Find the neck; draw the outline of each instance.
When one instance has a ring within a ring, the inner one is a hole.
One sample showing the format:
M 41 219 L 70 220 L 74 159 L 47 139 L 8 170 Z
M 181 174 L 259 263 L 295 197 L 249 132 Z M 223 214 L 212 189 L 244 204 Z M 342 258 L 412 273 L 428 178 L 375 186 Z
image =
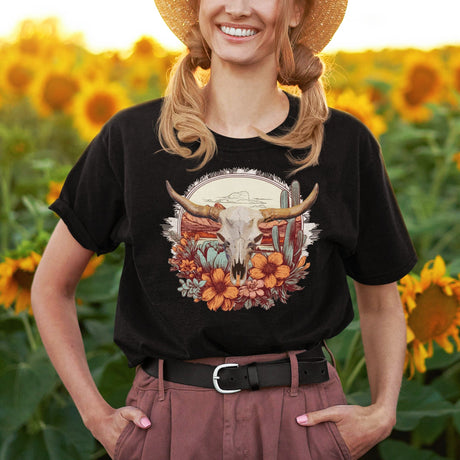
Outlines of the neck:
M 277 76 L 276 67 L 272 65 L 258 66 L 256 70 L 246 65 L 238 66 L 217 60 L 213 60 L 211 67 L 211 79 L 204 89 L 206 105 L 205 121 L 209 128 L 218 133 L 230 137 L 241 138 L 254 137 L 258 135 L 258 129 L 264 132 L 269 132 L 283 122 L 289 112 L 289 102 L 283 92 L 276 87 Z

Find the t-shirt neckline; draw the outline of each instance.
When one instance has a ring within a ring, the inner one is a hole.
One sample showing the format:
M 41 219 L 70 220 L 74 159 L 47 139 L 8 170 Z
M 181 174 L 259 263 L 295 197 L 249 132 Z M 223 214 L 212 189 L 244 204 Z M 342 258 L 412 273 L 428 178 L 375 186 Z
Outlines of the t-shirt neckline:
M 215 138 L 219 150 L 223 149 L 228 150 L 249 150 L 256 147 L 260 147 L 261 144 L 265 144 L 268 142 L 257 136 L 246 138 L 236 138 L 227 136 L 214 132 L 212 129 L 208 128 Z M 289 106 L 289 110 L 287 115 L 283 122 L 266 134 L 271 135 L 281 135 L 287 132 L 295 124 L 298 114 L 298 98 L 286 92 L 284 93 L 288 96 Z

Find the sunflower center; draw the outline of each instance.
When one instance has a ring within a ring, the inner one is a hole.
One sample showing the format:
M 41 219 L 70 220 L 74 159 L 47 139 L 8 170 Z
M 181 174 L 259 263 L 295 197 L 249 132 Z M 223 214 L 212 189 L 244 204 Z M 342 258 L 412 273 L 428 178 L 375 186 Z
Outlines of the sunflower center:
M 43 94 L 43 98 L 47 105 L 54 110 L 59 111 L 64 109 L 71 101 L 78 89 L 77 83 L 71 78 L 61 75 L 56 75 L 48 78 L 44 86 Z
M 106 122 L 116 111 L 116 103 L 113 97 L 109 94 L 99 93 L 90 98 L 86 106 L 86 114 L 89 120 L 96 125 L 100 125 Z
M 136 42 L 135 47 L 135 53 L 139 55 L 148 56 L 154 55 L 153 54 L 154 50 L 152 42 L 150 40 L 143 38 Z
M 431 286 L 421 294 L 417 294 L 416 299 L 417 306 L 408 317 L 408 323 L 418 340 L 422 342 L 426 342 L 439 336 L 446 332 L 455 321 L 458 308 L 458 302 L 455 296 L 447 296 L 439 286 Z
M 15 271 L 15 272 L 13 276 L 13 279 L 18 283 L 19 287 L 26 290 L 30 290 L 31 288 L 32 283 L 34 275 L 34 272 L 25 271 L 20 268 Z
M 405 96 L 409 105 L 418 105 L 423 103 L 426 101 L 427 97 L 431 95 L 435 89 L 438 83 L 438 76 L 435 70 L 429 67 L 420 64 L 414 67 L 414 68 L 409 76 L 409 84 Z
M 26 88 L 32 80 L 32 76 L 29 70 L 25 67 L 19 64 L 14 64 L 16 65 L 11 66 L 7 74 L 7 78 L 10 85 L 14 88 L 18 90 L 22 90 Z

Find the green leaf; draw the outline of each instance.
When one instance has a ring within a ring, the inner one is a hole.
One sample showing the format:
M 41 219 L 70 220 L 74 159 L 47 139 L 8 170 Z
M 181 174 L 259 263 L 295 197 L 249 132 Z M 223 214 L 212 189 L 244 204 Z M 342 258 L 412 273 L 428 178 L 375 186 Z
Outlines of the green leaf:
M 428 417 L 435 418 L 459 413 L 459 409 L 455 407 L 447 401 L 433 388 L 429 386 L 425 386 L 413 381 L 404 381 L 399 400 L 397 414 L 397 422 L 395 428 L 402 431 L 409 431 L 414 429 L 424 417 Z
M 97 268 L 94 274 L 88 278 L 81 280 L 77 288 L 76 297 L 81 298 L 87 302 L 100 302 L 112 299 L 116 299 L 118 292 L 120 278 L 122 269 L 120 267 L 108 264 L 103 264 Z
M 98 387 L 105 400 L 114 407 L 121 407 L 125 405 L 125 400 L 133 381 L 135 373 L 135 369 L 129 368 L 126 357 L 121 353 L 120 353 L 107 363 L 100 376 L 98 383 Z
M 390 439 L 388 439 L 379 444 L 378 449 L 383 460 L 448 460 L 429 450 L 419 449 L 411 446 L 403 442 Z
M 76 408 L 69 397 L 69 405 L 63 407 L 59 407 L 55 404 L 50 405 L 47 412 L 46 417 L 47 422 L 58 429 L 61 433 L 65 434 L 68 444 L 73 446 L 77 449 L 80 460 L 88 460 L 94 450 L 96 441 L 84 425 Z
M 460 399 L 455 405 L 455 406 L 459 411 L 455 414 L 453 415 L 453 419 L 454 425 L 458 433 L 460 433 L 460 403 Z
M 446 400 L 450 400 L 451 402 L 456 401 L 460 399 L 460 361 L 447 369 L 438 377 L 432 381 L 430 385 L 440 393 Z
M 42 430 L 35 434 L 30 434 L 23 430 L 14 433 L 7 439 L 0 452 L 0 460 L 82 460 L 76 447 L 71 444 L 68 437 L 64 433 L 53 427 L 46 426 Z
M 31 353 L 27 361 L 12 365 L 5 369 L 0 375 L 0 429 L 9 430 L 15 430 L 27 421 L 36 410 L 42 399 L 51 393 L 59 381 L 59 379 L 46 354 L 43 348 L 34 353 Z
M 417 427 L 413 430 L 413 434 L 416 439 L 420 441 L 420 444 L 427 445 L 432 445 L 444 431 L 450 416 L 443 416 L 435 419 L 428 417 L 422 418 Z

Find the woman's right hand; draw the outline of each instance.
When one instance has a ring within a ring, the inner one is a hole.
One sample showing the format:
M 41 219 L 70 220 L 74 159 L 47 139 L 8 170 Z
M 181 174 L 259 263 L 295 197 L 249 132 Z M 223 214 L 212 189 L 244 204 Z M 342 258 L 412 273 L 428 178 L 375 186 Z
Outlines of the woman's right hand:
M 138 427 L 145 430 L 151 427 L 151 423 L 148 417 L 138 408 L 131 406 L 127 406 L 117 409 L 110 408 L 108 412 L 102 416 L 87 422 L 86 425 L 93 435 L 104 447 L 111 458 L 113 458 L 117 441 L 123 431 L 130 422 L 134 423 Z

